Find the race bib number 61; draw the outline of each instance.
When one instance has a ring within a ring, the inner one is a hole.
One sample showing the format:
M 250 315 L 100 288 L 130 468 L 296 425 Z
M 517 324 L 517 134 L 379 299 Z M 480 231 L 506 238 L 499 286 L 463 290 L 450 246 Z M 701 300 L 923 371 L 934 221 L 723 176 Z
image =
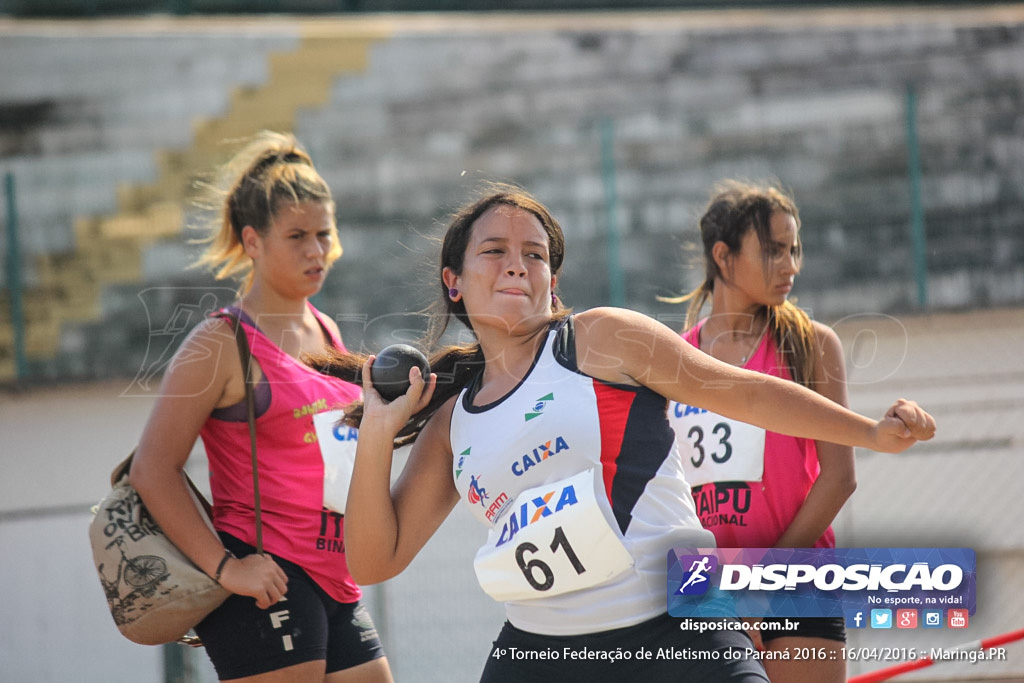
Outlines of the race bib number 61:
M 477 553 L 474 566 L 480 586 L 494 599 L 500 601 L 518 601 L 558 595 L 600 584 L 629 569 L 633 564 L 632 558 L 600 509 L 596 498 L 594 470 L 588 470 L 561 481 L 523 491 L 505 510 L 492 527 L 487 542 Z

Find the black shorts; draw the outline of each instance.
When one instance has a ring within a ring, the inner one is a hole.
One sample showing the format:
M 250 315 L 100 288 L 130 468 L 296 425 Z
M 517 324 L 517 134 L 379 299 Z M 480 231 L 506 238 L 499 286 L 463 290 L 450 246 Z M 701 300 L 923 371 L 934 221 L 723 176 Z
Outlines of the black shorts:
M 255 600 L 249 596 L 232 595 L 195 628 L 220 679 L 227 680 L 260 674 L 309 661 L 326 660 L 326 673 L 350 668 L 383 656 L 383 648 L 368 610 L 360 603 L 341 603 L 330 597 L 297 565 L 276 556 L 272 556 L 288 577 L 287 593 L 283 600 L 265 610 L 256 607 Z M 255 552 L 254 548 L 227 534 L 220 533 L 225 545 L 239 558 Z
M 794 637 L 803 638 L 820 638 L 845 643 L 846 639 L 845 620 L 841 617 L 817 617 L 813 618 L 763 619 L 763 623 L 779 623 L 780 627 L 773 629 L 764 629 L 759 632 L 764 643 L 774 639 Z M 786 628 L 790 622 L 798 625 L 792 631 Z
M 681 620 L 666 614 L 635 626 L 592 634 L 569 636 L 548 636 L 523 631 L 506 622 L 493 646 L 481 678 L 481 683 L 520 683 L 526 681 L 557 681 L 567 683 L 617 680 L 649 683 L 686 681 L 690 683 L 767 683 L 768 679 L 760 662 L 752 656 L 754 651 L 751 639 L 741 630 L 716 629 L 704 631 L 680 630 Z M 687 619 L 690 624 L 700 621 L 713 622 L 718 626 L 739 625 L 737 620 L 711 619 Z

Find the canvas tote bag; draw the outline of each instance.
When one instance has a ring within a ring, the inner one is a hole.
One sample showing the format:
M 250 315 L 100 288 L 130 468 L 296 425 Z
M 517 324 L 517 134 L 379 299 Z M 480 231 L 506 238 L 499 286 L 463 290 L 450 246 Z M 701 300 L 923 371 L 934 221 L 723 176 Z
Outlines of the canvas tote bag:
M 95 508 L 89 530 L 94 562 L 112 616 L 119 631 L 133 642 L 150 645 L 181 641 L 194 646 L 200 643 L 187 633 L 231 594 L 188 559 L 166 536 L 150 515 L 136 490 L 129 483 L 129 471 L 134 452 L 115 468 L 111 476 L 112 489 Z M 242 326 L 234 316 L 225 315 L 233 321 L 244 373 L 254 480 L 257 539 L 257 551 L 262 552 L 261 515 L 256 461 L 255 414 L 251 373 L 251 354 Z M 211 531 L 210 506 L 191 480 L 183 473 L 194 501 Z

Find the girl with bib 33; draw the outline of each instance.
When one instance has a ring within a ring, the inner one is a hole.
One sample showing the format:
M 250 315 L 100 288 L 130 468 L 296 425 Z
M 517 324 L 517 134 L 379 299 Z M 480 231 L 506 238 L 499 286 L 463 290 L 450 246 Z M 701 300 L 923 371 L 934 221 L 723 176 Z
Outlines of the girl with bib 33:
M 791 382 L 766 380 L 703 355 L 658 321 L 631 311 L 604 307 L 572 315 L 554 294 L 565 251 L 562 229 L 544 206 L 517 187 L 498 186 L 454 215 L 443 240 L 438 284 L 444 309 L 431 338 L 437 339 L 451 316 L 471 329 L 478 343 L 439 350 L 431 357 L 432 377 L 410 371 L 411 387 L 404 396 L 386 404 L 368 381 L 372 356 L 361 365 L 364 393 L 359 443 L 345 518 L 350 567 L 360 584 L 382 582 L 404 570 L 460 499 L 490 532 L 474 563 L 483 590 L 506 605 L 507 620 L 484 667 L 482 681 L 564 680 L 568 681 L 619 680 L 766 681 L 761 663 L 741 655 L 752 644 L 744 633 L 732 630 L 685 631 L 666 612 L 666 551 L 673 547 L 706 547 L 714 538 L 700 526 L 666 415 L 667 399 L 701 406 L 774 429 L 813 438 L 825 436 L 884 450 L 902 450 L 935 430 L 931 417 L 911 402 L 898 402 L 880 422 L 856 415 Z M 715 653 L 716 657 L 685 661 L 618 657 L 645 648 Z M 407 464 L 391 487 L 392 454 L 395 442 L 414 440 Z M 326 371 L 350 378 L 360 358 L 321 359 Z M 525 657 L 501 656 L 514 648 Z
M 238 274 L 244 277 L 239 299 L 198 326 L 182 344 L 163 379 L 160 394 L 140 441 L 131 471 L 131 481 L 168 537 L 198 566 L 233 594 L 195 628 L 221 681 L 312 683 L 385 683 L 393 680 L 380 641 L 345 562 L 342 516 L 323 507 L 324 467 L 314 429 L 313 414 L 359 398 L 359 387 L 318 373 L 298 360 L 305 354 L 344 349 L 337 325 L 310 305 L 308 298 L 319 292 L 330 267 L 341 254 L 330 190 L 292 136 L 264 132 L 226 165 L 220 217 L 201 263 L 215 267 L 218 278 Z M 258 468 L 264 553 L 257 553 L 253 476 L 243 374 L 233 325 L 224 318 L 225 312 L 239 318 L 253 356 Z M 197 436 L 202 438 L 209 462 L 215 533 L 206 527 L 190 497 L 181 473 Z
M 801 264 L 800 220 L 796 202 L 779 188 L 727 181 L 716 188 L 699 224 L 703 250 L 704 282 L 691 294 L 667 301 L 689 303 L 683 337 L 696 348 L 728 364 L 801 384 L 842 406 L 847 406 L 846 377 L 842 345 L 834 331 L 809 317 L 787 299 Z M 719 548 L 836 547 L 831 523 L 856 486 L 852 446 L 781 434 L 672 401 L 669 413 L 701 523 L 714 534 Z M 845 683 L 845 661 L 840 652 L 846 636 L 843 618 L 796 618 L 797 630 L 759 630 L 765 649 L 783 654 L 793 648 L 810 648 L 831 654 L 818 660 L 766 657 L 765 666 L 773 683 Z M 706 319 L 699 316 L 707 300 L 713 305 Z

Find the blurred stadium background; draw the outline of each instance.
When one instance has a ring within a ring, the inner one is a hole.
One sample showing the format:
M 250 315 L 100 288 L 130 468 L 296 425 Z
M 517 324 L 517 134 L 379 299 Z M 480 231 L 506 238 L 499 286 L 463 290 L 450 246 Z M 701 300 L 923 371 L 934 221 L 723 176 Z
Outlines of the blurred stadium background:
M 841 546 L 964 546 L 978 550 L 979 605 L 968 632 L 851 633 L 851 645 L 950 646 L 1024 627 L 1024 497 L 1024 71 L 1024 5 L 972 3 L 575 2 L 228 0 L 0 0 L 0 222 L 0 582 L 7 590 L 0 627 L 0 677 L 5 681 L 213 681 L 202 651 L 135 646 L 120 637 L 107 613 L 85 540 L 90 507 L 105 491 L 107 473 L 137 440 L 164 366 L 177 344 L 205 311 L 231 300 L 234 289 L 186 266 L 194 258 L 192 186 L 235 148 L 224 143 L 266 129 L 295 131 L 333 187 L 344 254 L 315 303 L 338 321 L 349 348 L 373 349 L 419 336 L 439 226 L 482 180 L 517 181 L 553 208 L 567 232 L 569 255 L 560 287 L 564 300 L 578 309 L 611 303 L 639 309 L 678 328 L 684 312 L 655 298 L 690 290 L 700 276 L 687 249 L 711 185 L 722 178 L 775 179 L 792 190 L 801 209 L 807 263 L 794 292 L 815 318 L 834 325 L 847 347 L 852 407 L 876 415 L 898 395 L 916 398 L 941 420 L 938 438 L 899 457 L 860 452 L 859 489 L 836 522 Z M 475 681 L 503 616 L 472 578 L 473 538 L 485 533 L 457 511 L 403 577 L 367 591 L 399 681 Z M 910 681 L 1024 681 L 1024 643 L 1008 646 L 1008 661 L 983 665 L 943 664 L 899 678 Z M 206 462 L 198 444 L 189 467 L 202 478 Z M 885 664 L 852 663 L 851 675 Z

